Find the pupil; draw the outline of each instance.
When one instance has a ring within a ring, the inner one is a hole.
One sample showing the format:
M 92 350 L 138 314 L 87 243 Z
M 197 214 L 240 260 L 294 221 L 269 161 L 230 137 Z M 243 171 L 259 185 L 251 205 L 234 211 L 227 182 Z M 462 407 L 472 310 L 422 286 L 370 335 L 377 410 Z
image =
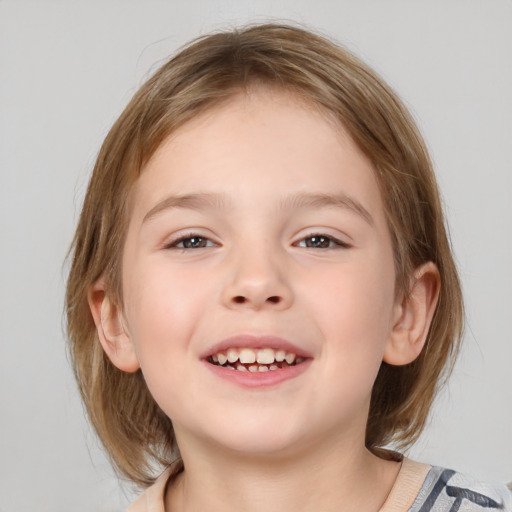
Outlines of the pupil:
M 192 237 L 183 241 L 184 247 L 189 248 L 205 247 L 205 240 L 201 237 Z
M 329 245 L 329 241 L 326 237 L 320 236 L 313 236 L 308 239 L 306 243 L 306 247 L 327 248 Z

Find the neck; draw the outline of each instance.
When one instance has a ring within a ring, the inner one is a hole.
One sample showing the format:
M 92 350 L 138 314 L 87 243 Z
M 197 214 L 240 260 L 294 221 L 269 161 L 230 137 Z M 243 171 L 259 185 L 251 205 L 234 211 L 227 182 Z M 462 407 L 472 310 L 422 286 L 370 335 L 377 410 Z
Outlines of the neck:
M 208 510 L 212 512 L 261 512 L 271 510 L 313 512 L 320 510 L 326 512 L 342 510 L 348 512 L 375 512 L 379 510 L 389 493 L 398 473 L 399 464 L 378 458 L 364 448 L 364 443 L 350 446 L 305 447 L 302 454 L 294 453 L 293 457 L 284 455 L 241 455 L 237 453 L 226 453 L 225 447 L 217 451 L 213 448 L 202 457 L 187 457 L 187 450 L 182 451 L 185 469 L 169 488 L 166 497 L 166 512 L 187 512 L 191 510 Z

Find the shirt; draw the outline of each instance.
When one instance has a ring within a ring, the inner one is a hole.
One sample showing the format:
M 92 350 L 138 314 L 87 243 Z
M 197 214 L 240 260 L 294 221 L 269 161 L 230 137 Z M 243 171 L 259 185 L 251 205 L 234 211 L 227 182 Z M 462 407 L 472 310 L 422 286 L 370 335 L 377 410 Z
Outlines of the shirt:
M 452 470 L 420 463 L 404 458 L 398 475 L 389 495 L 379 512 L 490 512 L 497 511 L 512 512 L 512 491 L 502 484 L 485 484 Z M 165 512 L 164 505 L 164 498 L 166 485 L 171 475 L 176 471 L 176 467 L 171 466 L 161 474 L 154 484 L 129 507 L 126 512 Z

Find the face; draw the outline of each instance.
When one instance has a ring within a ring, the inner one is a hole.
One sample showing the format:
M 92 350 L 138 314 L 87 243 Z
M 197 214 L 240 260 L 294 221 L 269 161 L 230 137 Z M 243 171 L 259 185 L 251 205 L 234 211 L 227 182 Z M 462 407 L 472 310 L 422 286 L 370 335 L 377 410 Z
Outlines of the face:
M 320 439 L 330 442 L 364 443 L 364 433 L 372 386 L 388 344 L 396 314 L 392 247 L 373 167 L 339 125 L 289 93 L 257 90 L 238 96 L 187 123 L 163 143 L 144 170 L 133 191 L 133 207 L 123 257 L 123 326 L 152 395 L 174 424 L 179 444 L 193 440 L 251 453 L 273 453 L 312 445 Z

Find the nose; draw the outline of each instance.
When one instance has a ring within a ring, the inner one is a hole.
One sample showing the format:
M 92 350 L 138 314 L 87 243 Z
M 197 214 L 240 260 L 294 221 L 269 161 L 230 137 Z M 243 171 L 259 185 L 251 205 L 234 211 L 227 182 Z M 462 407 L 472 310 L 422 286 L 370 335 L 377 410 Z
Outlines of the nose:
M 285 263 L 279 260 L 279 256 L 276 251 L 256 249 L 253 244 L 250 248 L 238 253 L 228 264 L 228 278 L 222 294 L 223 303 L 230 308 L 260 310 L 264 309 L 277 310 L 283 310 L 289 308 L 293 302 L 293 294 L 285 274 Z

